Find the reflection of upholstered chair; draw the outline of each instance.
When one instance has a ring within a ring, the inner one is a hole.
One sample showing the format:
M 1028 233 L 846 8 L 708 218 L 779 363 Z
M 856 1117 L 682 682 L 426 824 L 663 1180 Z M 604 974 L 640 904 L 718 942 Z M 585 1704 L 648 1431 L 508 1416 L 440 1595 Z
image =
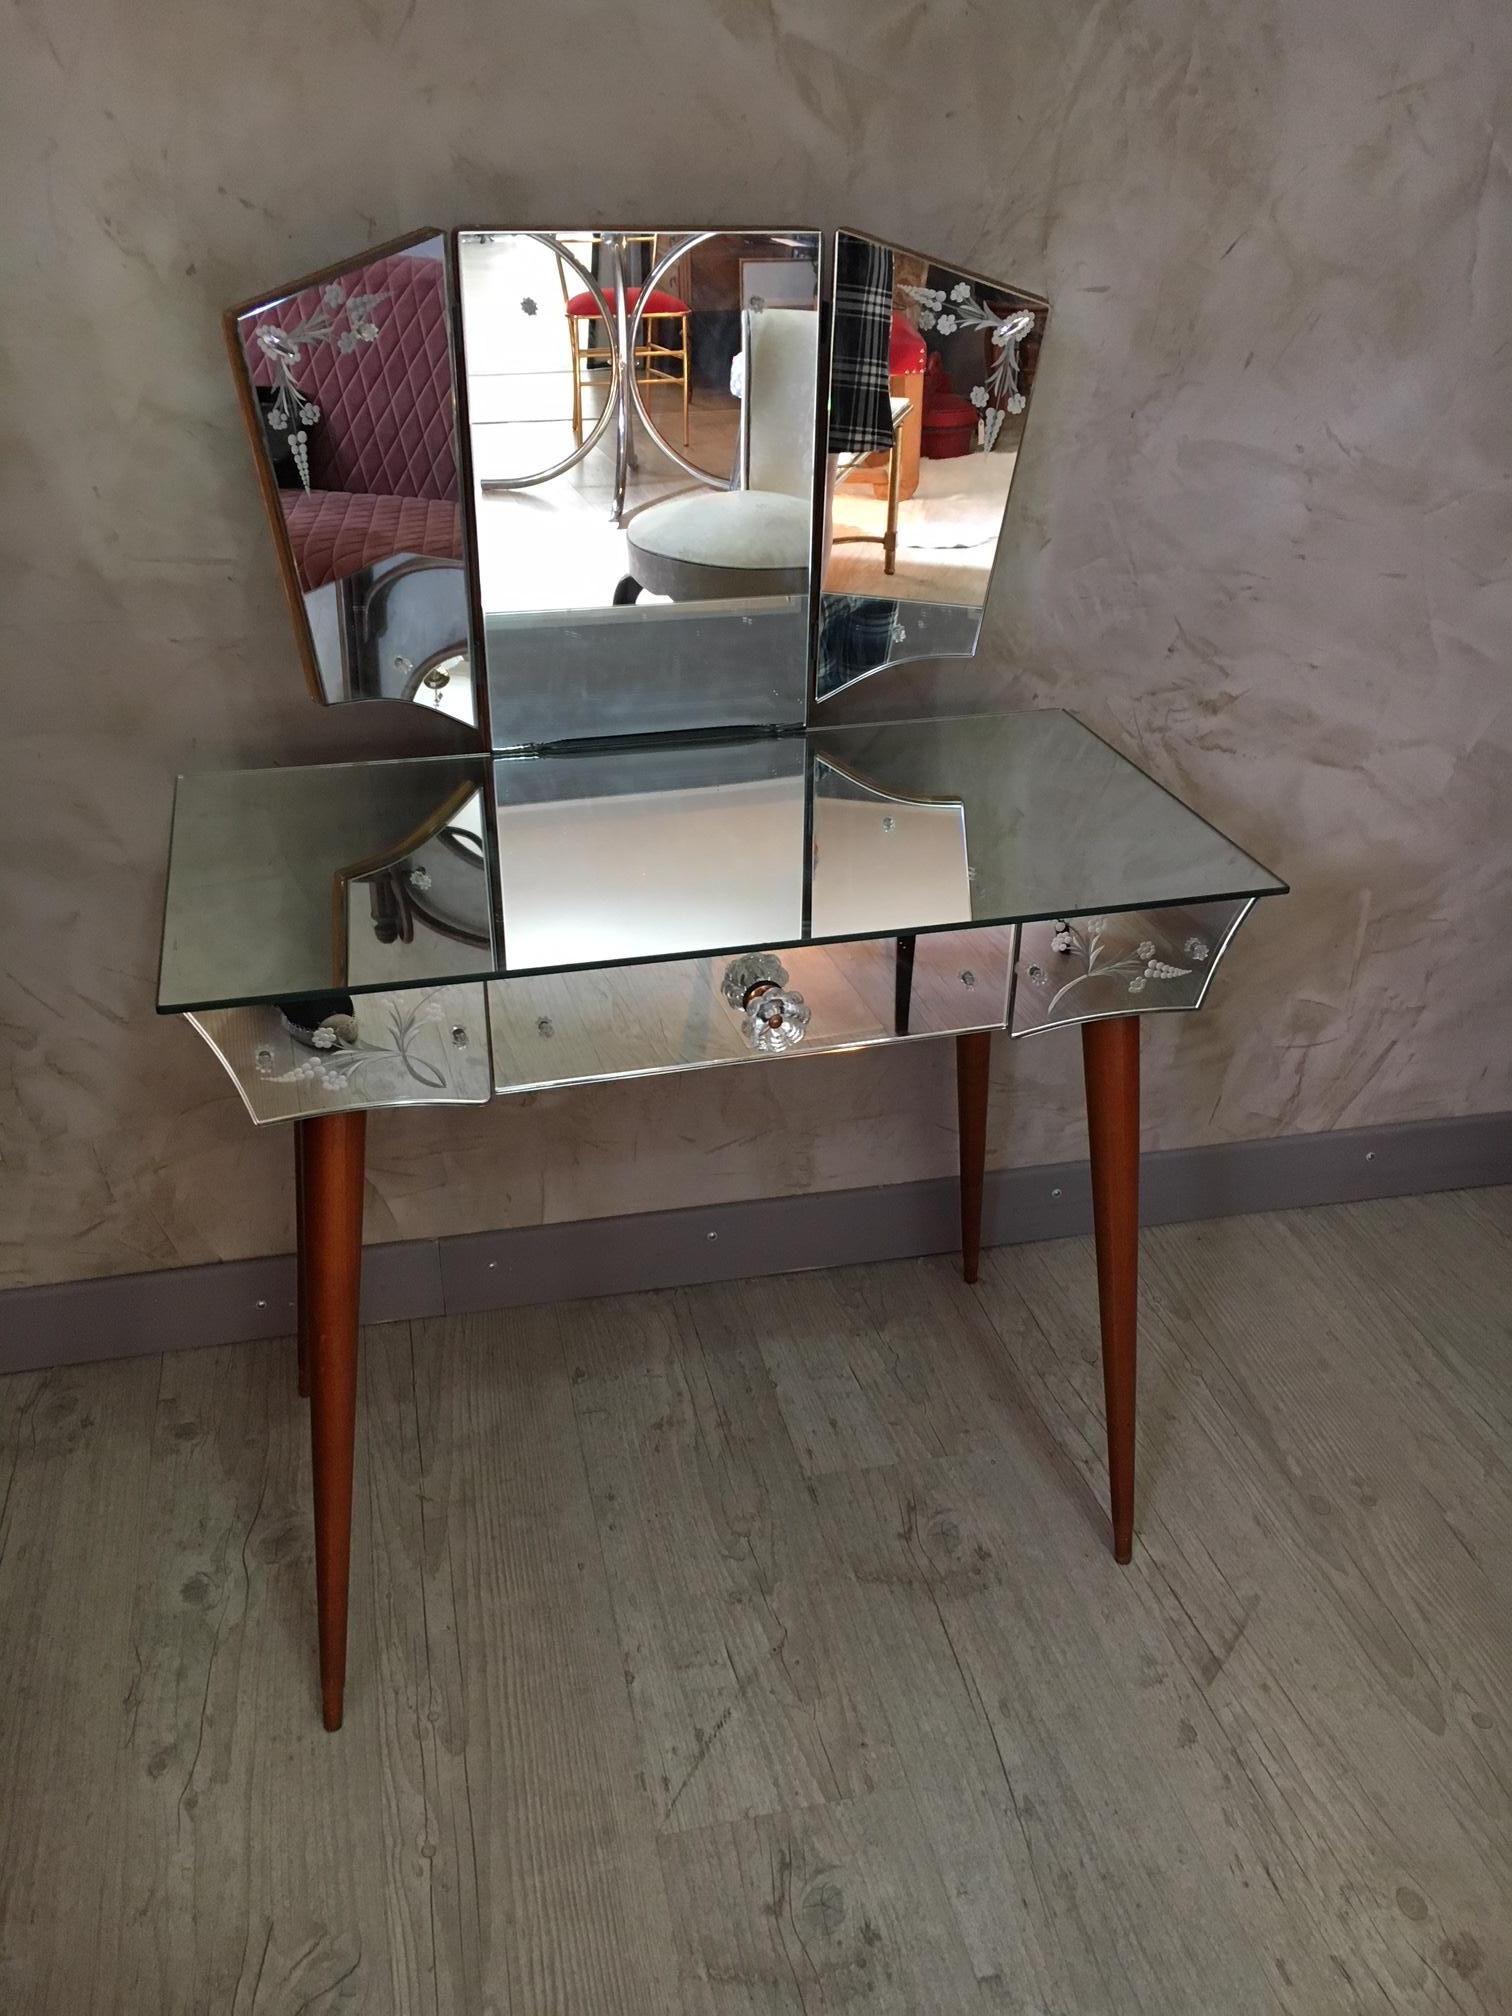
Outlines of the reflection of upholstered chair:
M 320 418 L 309 434 L 309 488 L 285 488 L 279 493 L 300 584 L 306 591 L 401 553 L 460 561 L 461 548 L 445 274 L 441 260 L 397 252 L 345 273 L 340 285 L 349 296 L 376 296 L 371 314 L 377 337 L 341 348 L 336 342 L 310 344 L 295 368 L 299 386 L 320 408 Z M 255 385 L 272 384 L 273 368 L 255 346 L 255 329 L 267 323 L 291 330 L 320 310 L 324 288 L 312 284 L 259 316 L 243 336 Z
M 675 498 L 640 511 L 626 527 L 631 573 L 616 592 L 616 601 L 632 602 L 643 588 L 679 601 L 730 597 L 799 595 L 806 591 L 810 563 L 818 319 L 811 310 L 773 308 L 745 314 L 739 487 Z
M 643 391 L 662 385 L 680 386 L 682 401 L 682 443 L 688 446 L 690 383 L 689 356 L 689 303 L 669 290 L 654 288 L 647 298 L 634 351 L 636 378 Z M 600 316 L 599 305 L 588 288 L 569 294 L 566 268 L 560 257 L 557 262 L 563 293 L 571 353 L 574 440 L 580 447 L 583 439 L 583 390 L 600 382 L 583 374 L 592 365 L 608 366 L 613 354 L 607 342 L 595 346 L 591 340 L 591 326 Z M 632 234 L 621 238 L 621 244 L 646 244 L 653 269 L 657 258 L 658 237 L 654 234 Z M 627 284 L 625 288 L 625 312 L 632 320 L 643 289 Z M 609 310 L 616 309 L 617 289 L 611 284 L 600 289 Z

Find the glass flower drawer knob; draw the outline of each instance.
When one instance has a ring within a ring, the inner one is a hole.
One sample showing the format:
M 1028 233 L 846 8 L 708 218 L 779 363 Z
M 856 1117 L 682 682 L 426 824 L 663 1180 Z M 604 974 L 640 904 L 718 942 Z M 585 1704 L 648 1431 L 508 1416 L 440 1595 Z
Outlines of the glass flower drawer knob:
M 742 1032 L 748 1045 L 759 1052 L 773 1053 L 791 1049 L 801 1042 L 811 1019 L 811 1011 L 800 994 L 768 986 L 757 986 L 746 1008 L 742 1020 Z
M 812 1015 L 801 994 L 787 989 L 788 972 L 779 959 L 771 953 L 744 954 L 728 963 L 720 986 L 726 1002 L 741 1014 L 743 1038 L 751 1049 L 765 1053 L 777 1053 L 793 1048 L 802 1040 Z

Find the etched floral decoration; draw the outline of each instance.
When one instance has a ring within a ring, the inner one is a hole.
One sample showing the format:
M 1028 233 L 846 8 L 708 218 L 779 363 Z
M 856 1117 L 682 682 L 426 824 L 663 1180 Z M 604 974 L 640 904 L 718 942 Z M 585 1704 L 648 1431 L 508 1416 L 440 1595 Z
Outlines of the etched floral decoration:
M 350 353 L 358 344 L 376 342 L 380 331 L 373 312 L 387 290 L 347 295 L 340 281 L 332 281 L 324 288 L 319 308 L 289 330 L 267 322 L 256 330 L 256 343 L 272 367 L 275 398 L 265 414 L 267 427 L 284 435 L 306 492 L 310 490 L 308 428 L 320 419 L 320 408 L 298 385 L 294 372 L 305 351 L 317 343 L 333 343 L 341 354 Z
M 1096 915 L 1034 920 L 1020 926 L 1016 955 L 1016 981 L 1010 1002 L 1010 1033 L 1015 1036 L 1100 1018 L 1195 1010 L 1202 1005 L 1217 963 L 1250 908 L 1250 899 L 1216 899 L 1209 902 Z
M 1141 995 L 1151 983 L 1168 982 L 1188 977 L 1196 967 L 1210 958 L 1210 946 L 1199 934 L 1188 935 L 1182 951 L 1192 963 L 1183 967 L 1161 957 L 1154 940 L 1143 939 L 1130 952 L 1110 957 L 1106 917 L 1098 916 L 1075 921 L 1058 919 L 1051 941 L 1052 954 L 1080 962 L 1082 968 L 1064 981 L 1051 998 L 1044 1012 L 1048 1015 L 1077 988 L 1094 978 L 1123 979 L 1128 995 Z M 1044 979 L 1045 973 L 1031 969 L 1031 978 Z
M 963 329 L 989 332 L 994 356 L 985 381 L 971 387 L 968 397 L 981 416 L 978 427 L 978 446 L 984 451 L 992 450 L 1007 414 L 1020 415 L 1027 404 L 1019 379 L 1019 343 L 1034 329 L 1034 311 L 1022 308 L 1006 316 L 991 310 L 975 296 L 971 284 L 962 279 L 949 290 L 907 284 L 900 289 L 917 304 L 919 328 L 947 338 Z
M 308 1081 L 329 1092 L 360 1088 L 370 1095 L 375 1089 L 369 1081 L 375 1073 L 396 1080 L 401 1072 L 431 1092 L 446 1088 L 446 1074 L 415 1049 L 420 1031 L 444 1020 L 444 1006 L 438 993 L 432 991 L 416 998 L 408 995 L 387 1000 L 388 1041 L 374 1041 L 362 1035 L 351 1017 L 334 1018 L 297 1040 L 310 1047 L 309 1054 L 289 1070 L 275 1072 L 272 1050 L 260 1049 L 256 1055 L 257 1076 L 282 1085 Z

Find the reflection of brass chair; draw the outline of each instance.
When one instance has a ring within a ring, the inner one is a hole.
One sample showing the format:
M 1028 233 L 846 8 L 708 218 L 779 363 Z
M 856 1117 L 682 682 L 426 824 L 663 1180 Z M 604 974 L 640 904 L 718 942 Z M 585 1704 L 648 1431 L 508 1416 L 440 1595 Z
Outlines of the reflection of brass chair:
M 682 441 L 685 448 L 689 441 L 690 372 L 689 361 L 689 303 L 670 291 L 655 287 L 647 299 L 634 349 L 636 379 L 643 390 L 665 385 L 680 387 L 682 399 Z M 591 341 L 591 324 L 600 318 L 600 309 L 591 290 L 569 293 L 565 264 L 558 256 L 557 264 L 567 320 L 571 353 L 574 439 L 580 447 L 583 439 L 583 390 L 596 382 L 584 373 L 594 364 L 610 364 L 613 353 L 607 342 L 595 346 Z M 647 244 L 652 269 L 657 261 L 658 234 L 621 234 L 618 244 Z M 642 290 L 638 285 L 625 285 L 626 318 L 633 318 Z M 601 289 L 607 307 L 616 309 L 618 287 L 611 285 Z M 592 235 L 591 246 L 599 242 L 598 234 Z
M 739 487 L 674 498 L 637 513 L 627 525 L 627 542 L 632 573 L 616 592 L 616 602 L 633 602 L 643 588 L 683 601 L 730 597 L 802 595 L 807 589 L 810 558 L 818 317 L 814 312 L 791 308 L 745 311 Z
M 831 534 L 831 544 L 854 543 L 879 543 L 883 546 L 885 575 L 895 574 L 904 428 L 916 409 L 907 397 L 893 396 L 890 401 L 892 426 L 892 443 L 886 454 L 886 515 L 884 532 L 880 534 L 868 533 Z M 838 458 L 836 486 L 856 469 L 864 466 L 874 458 L 870 456 L 842 457 Z
M 882 543 L 884 550 L 884 574 L 895 573 L 899 502 L 913 496 L 918 486 L 924 376 L 928 350 L 922 338 L 901 313 L 893 311 L 889 350 L 889 374 L 892 441 L 886 453 L 840 456 L 835 482 L 849 481 L 851 487 L 884 495 L 887 503 L 885 529 L 882 535 L 853 533 L 833 536 L 831 543 Z

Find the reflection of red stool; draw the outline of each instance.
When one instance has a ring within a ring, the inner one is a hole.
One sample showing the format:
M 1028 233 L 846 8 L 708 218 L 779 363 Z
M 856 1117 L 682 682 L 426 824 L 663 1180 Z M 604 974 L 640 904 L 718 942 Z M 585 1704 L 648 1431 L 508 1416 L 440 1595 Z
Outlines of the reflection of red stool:
M 925 378 L 923 410 L 922 453 L 929 459 L 952 459 L 970 454 L 974 443 L 979 414 L 970 401 L 951 390 L 949 380 L 937 355 L 932 355 Z

